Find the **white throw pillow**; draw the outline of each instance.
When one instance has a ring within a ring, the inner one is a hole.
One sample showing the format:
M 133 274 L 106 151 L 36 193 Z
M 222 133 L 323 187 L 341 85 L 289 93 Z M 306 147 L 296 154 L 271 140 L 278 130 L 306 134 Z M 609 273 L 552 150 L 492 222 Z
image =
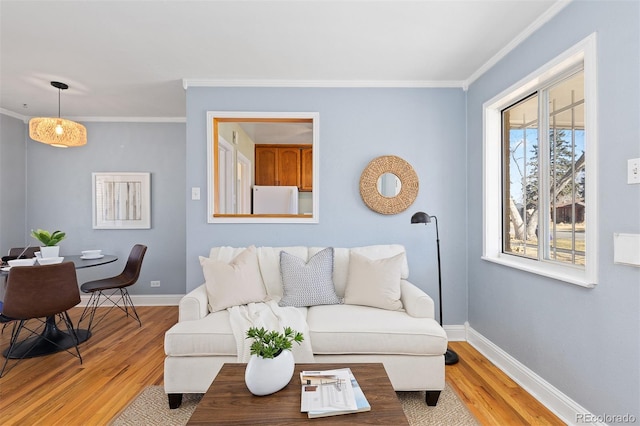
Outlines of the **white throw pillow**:
M 284 251 L 280 252 L 280 266 L 283 283 L 283 296 L 279 303 L 280 306 L 288 306 L 301 307 L 343 303 L 336 293 L 333 281 L 333 248 L 329 247 L 317 253 L 306 262 L 302 259 Z
M 263 302 L 268 298 L 261 277 L 255 247 L 251 246 L 239 254 L 229 263 L 200 256 L 200 261 L 203 271 L 208 298 L 210 312 L 220 311 L 230 307 L 255 302 Z
M 345 304 L 361 305 L 374 307 L 389 310 L 399 310 L 403 308 L 400 298 L 401 294 L 400 283 L 405 253 L 402 253 L 389 258 L 373 260 L 351 251 L 349 263 L 347 281 L 344 300 Z

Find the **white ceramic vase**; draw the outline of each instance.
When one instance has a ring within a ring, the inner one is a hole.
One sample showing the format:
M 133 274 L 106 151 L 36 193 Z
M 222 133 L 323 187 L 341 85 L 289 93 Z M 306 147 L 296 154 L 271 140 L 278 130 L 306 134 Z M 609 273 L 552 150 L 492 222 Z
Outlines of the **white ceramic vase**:
M 277 392 L 286 386 L 292 378 L 294 370 L 294 358 L 290 350 L 284 350 L 276 358 L 264 358 L 252 354 L 245 371 L 245 384 L 252 394 L 259 396 L 268 395 Z
M 41 256 L 42 258 L 46 258 L 59 257 L 59 246 L 41 246 L 40 248 Z

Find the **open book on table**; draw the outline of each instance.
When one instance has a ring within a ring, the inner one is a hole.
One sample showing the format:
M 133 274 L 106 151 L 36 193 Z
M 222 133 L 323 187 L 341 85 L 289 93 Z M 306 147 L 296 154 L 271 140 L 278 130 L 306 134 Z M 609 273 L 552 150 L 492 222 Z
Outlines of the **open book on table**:
M 371 408 L 355 377 L 349 368 L 344 369 L 317 371 L 302 371 L 300 375 L 302 384 L 301 411 L 307 412 L 309 418 L 323 417 L 369 411 Z

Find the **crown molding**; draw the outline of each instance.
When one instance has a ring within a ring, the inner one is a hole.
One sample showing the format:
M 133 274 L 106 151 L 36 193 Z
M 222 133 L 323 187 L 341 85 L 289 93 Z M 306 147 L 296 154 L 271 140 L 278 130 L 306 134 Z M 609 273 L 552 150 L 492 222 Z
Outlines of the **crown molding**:
M 85 122 L 127 122 L 150 123 L 186 123 L 186 117 L 102 117 L 80 116 L 73 116 L 71 117 L 65 116 L 65 118 L 76 121 Z
M 262 80 L 240 79 L 225 79 L 183 78 L 183 87 L 186 91 L 189 87 L 263 87 L 316 88 L 462 88 L 465 82 L 453 80 L 449 81 L 427 81 L 417 80 L 413 81 L 385 80 Z
M 186 123 L 186 117 L 96 117 L 74 116 L 64 116 L 65 119 L 81 122 L 125 122 L 148 123 Z M 27 124 L 31 117 L 32 116 L 25 116 L 3 108 L 0 108 L 0 113 L 20 120 Z
M 548 22 L 574 0 L 560 0 L 555 3 L 544 13 L 519 34 L 510 42 L 478 69 L 464 82 L 462 87 L 466 91 L 470 85 L 495 65 L 509 53 L 541 27 Z
M 22 115 L 6 109 L 4 108 L 0 108 L 0 114 L 6 115 L 23 121 L 23 122 L 27 123 L 30 117 Z

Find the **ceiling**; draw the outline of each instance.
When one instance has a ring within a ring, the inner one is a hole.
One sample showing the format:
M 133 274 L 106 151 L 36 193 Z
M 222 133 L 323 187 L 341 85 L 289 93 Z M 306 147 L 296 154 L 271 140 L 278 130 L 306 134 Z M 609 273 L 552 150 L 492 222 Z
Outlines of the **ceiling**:
M 295 123 L 277 122 L 266 123 L 264 122 L 245 122 L 238 124 L 253 142 L 259 144 L 313 144 L 313 124 L 296 122 Z
M 565 6 L 569 0 L 411 0 L 340 0 L 234 0 L 170 0 L 166 1 L 116 0 L 37 1 L 0 0 L 0 111 L 20 118 L 57 115 L 58 90 L 51 87 L 50 81 L 62 81 L 71 87 L 61 94 L 62 116 L 73 119 L 133 118 L 155 120 L 184 120 L 186 105 L 185 87 L 202 86 L 433 87 L 466 87 L 511 49 Z

